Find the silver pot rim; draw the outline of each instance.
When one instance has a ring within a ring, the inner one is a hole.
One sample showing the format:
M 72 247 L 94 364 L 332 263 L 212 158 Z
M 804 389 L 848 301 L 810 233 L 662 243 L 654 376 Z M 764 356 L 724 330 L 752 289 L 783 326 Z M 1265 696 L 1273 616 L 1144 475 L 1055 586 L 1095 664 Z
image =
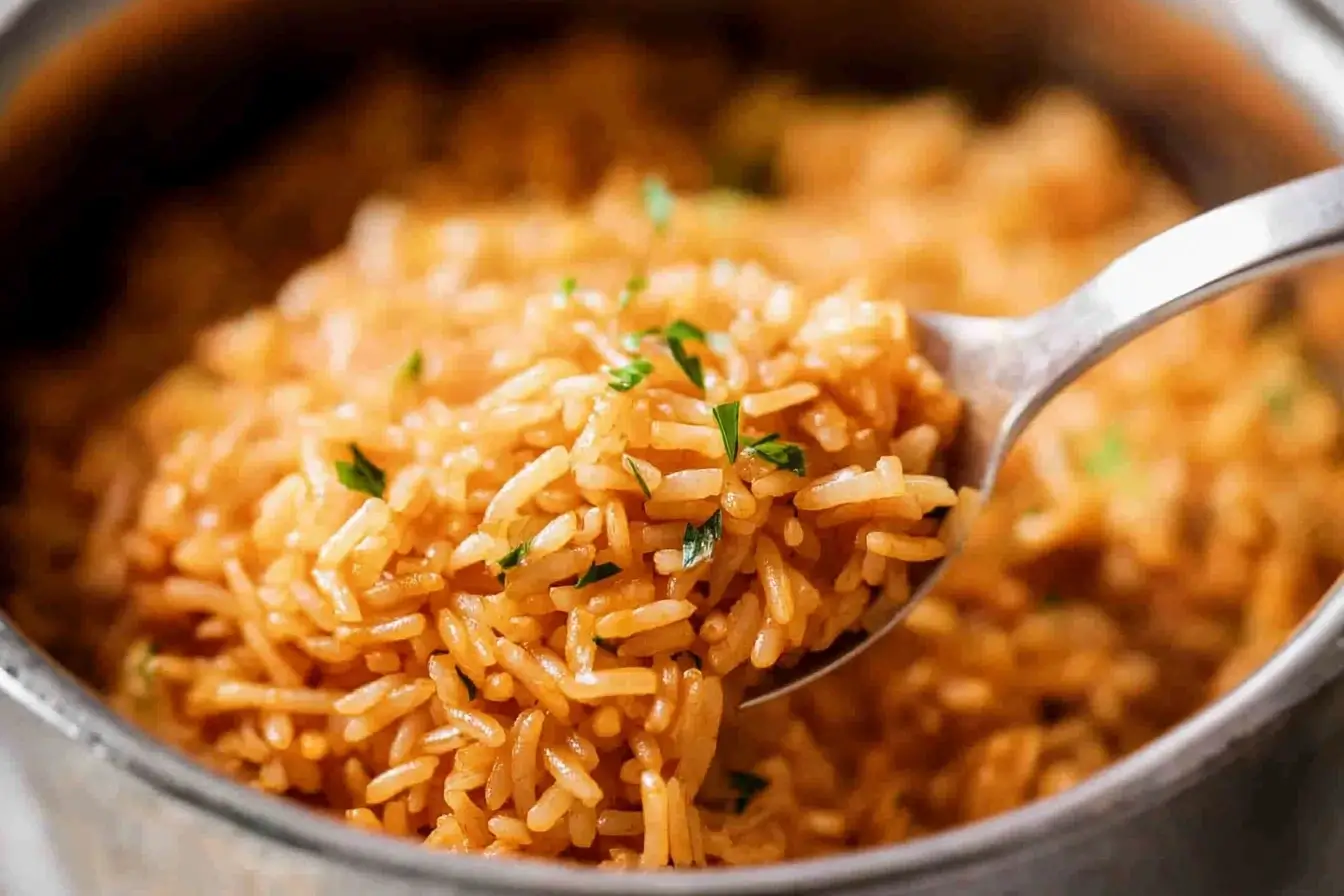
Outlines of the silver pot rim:
M 347 866 L 401 880 L 502 891 L 605 896 L 629 892 L 633 881 L 648 894 L 759 894 L 781 892 L 817 892 L 880 880 L 886 883 L 937 876 L 972 862 L 1009 865 L 1020 852 L 1068 854 L 1071 845 L 1169 801 L 1217 767 L 1236 744 L 1268 726 L 1344 672 L 1344 578 L 1332 586 L 1282 649 L 1236 688 L 1140 749 L 1064 792 L 981 821 L 908 842 L 853 851 L 838 855 L 762 866 L 673 873 L 611 872 L 540 861 L 504 861 L 472 855 L 446 855 L 394 838 L 370 836 L 336 820 L 245 787 L 211 771 L 116 715 L 81 683 L 32 646 L 0 610 L 0 691 L 102 760 L 128 772 L 162 796 L 224 821 L 261 840 Z M 1335 141 L 1344 136 L 1344 110 L 1318 72 L 1304 72 L 1299 62 L 1275 73 L 1286 88 L 1321 115 L 1317 123 Z M 1325 39 L 1320 24 L 1302 16 L 1274 20 L 1275 39 L 1298 37 L 1317 45 Z M 24 0 L 10 18 L 0 19 L 0 31 L 8 29 L 35 0 Z M 1218 0 L 1193 0 L 1193 5 L 1214 5 Z M 1240 23 L 1253 32 L 1259 23 Z

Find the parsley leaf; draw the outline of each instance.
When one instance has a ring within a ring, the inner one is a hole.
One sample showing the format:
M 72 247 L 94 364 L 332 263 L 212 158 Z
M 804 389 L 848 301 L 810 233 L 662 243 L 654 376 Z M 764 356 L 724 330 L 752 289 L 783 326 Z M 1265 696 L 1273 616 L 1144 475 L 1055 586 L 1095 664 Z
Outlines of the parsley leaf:
M 523 541 L 513 548 L 505 555 L 496 562 L 502 571 L 514 568 L 526 557 L 530 549 L 530 541 Z M 503 571 L 498 578 L 503 582 Z
M 769 780 L 753 773 L 737 771 L 729 771 L 728 776 L 731 786 L 739 793 L 734 805 L 735 814 L 741 815 L 755 797 L 769 786 Z
M 630 363 L 622 367 L 609 369 L 610 380 L 608 384 L 611 389 L 621 392 L 629 391 L 645 379 L 654 369 L 652 363 L 646 359 L 638 356 L 631 359 Z
M 561 283 L 561 294 L 567 299 L 572 297 L 577 288 L 577 280 L 574 276 L 570 276 L 563 279 Z
M 739 453 L 740 435 L 739 429 L 740 407 L 740 402 L 736 401 L 718 405 L 712 409 L 712 414 L 718 426 L 727 457 L 730 464 L 736 461 Z
M 420 349 L 416 349 L 406 360 L 403 364 L 399 372 L 400 379 L 410 382 L 418 382 L 422 376 L 424 359 Z
M 778 433 L 772 433 L 750 443 L 746 449 L 747 454 L 759 457 L 782 469 L 788 470 L 800 476 L 804 476 L 806 468 L 805 456 L 801 447 L 796 444 L 780 441 Z
M 701 526 L 697 527 L 689 523 L 685 527 L 683 538 L 683 569 L 690 569 L 701 562 L 712 558 L 715 545 L 722 536 L 722 509 L 715 511 Z
M 629 279 L 626 284 L 619 297 L 619 308 L 624 311 L 648 286 L 647 278 L 641 274 L 636 274 Z
M 690 355 L 686 352 L 681 339 L 669 337 L 667 341 L 669 349 L 673 357 L 691 382 L 702 391 L 704 390 L 703 366 L 700 359 Z
M 457 674 L 467 691 L 469 700 L 475 700 L 477 695 L 478 689 L 474 682 L 463 673 L 460 668 L 457 668 Z
M 595 564 L 591 565 L 587 571 L 580 576 L 576 583 L 576 588 L 583 588 L 591 584 L 601 581 L 619 574 L 622 570 L 616 563 L 609 563 Z
M 646 177 L 642 185 L 642 194 L 645 211 L 653 224 L 656 233 L 663 235 L 668 228 L 675 205 L 675 199 L 664 181 L 660 177 Z
M 706 334 L 702 329 L 682 319 L 676 319 L 665 329 L 664 334 L 669 341 L 673 339 L 685 341 L 698 341 L 704 343 L 706 339 Z
M 1113 425 L 1107 429 L 1099 446 L 1084 462 L 1085 471 L 1094 476 L 1108 477 L 1118 473 L 1128 466 L 1129 460 L 1124 434 L 1118 425 Z
M 651 491 L 633 459 L 626 455 L 625 463 L 647 500 L 651 497 Z
M 380 499 L 384 497 L 386 486 L 386 473 L 370 461 L 353 442 L 348 446 L 352 456 L 352 461 L 335 461 L 335 467 L 340 483 L 350 490 L 365 493 Z

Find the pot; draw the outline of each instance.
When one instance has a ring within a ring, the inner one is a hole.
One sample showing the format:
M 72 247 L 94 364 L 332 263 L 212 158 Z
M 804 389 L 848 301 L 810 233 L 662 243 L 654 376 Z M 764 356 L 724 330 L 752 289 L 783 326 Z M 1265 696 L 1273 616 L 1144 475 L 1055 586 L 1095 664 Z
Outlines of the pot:
M 717 31 L 746 53 L 821 80 L 897 90 L 933 83 L 957 84 L 991 106 L 1034 80 L 1074 81 L 1102 100 L 1202 203 L 1217 203 L 1332 163 L 1344 141 L 1344 102 L 1333 88 L 1344 78 L 1344 49 L 1327 15 L 1293 4 L 1160 0 L 969 0 L 963 3 L 755 0 L 622 0 L 434 3 L 403 0 L 147 0 L 126 5 L 102 0 L 26 0 L 0 21 L 0 86 L 6 97 L 0 128 L 0 294 L 6 295 L 3 355 L 20 359 L 44 348 L 34 333 L 72 337 L 97 308 L 77 297 L 105 295 L 126 226 L 164 190 L 212 175 L 337 84 L 376 48 L 415 54 L 464 69 L 496 50 L 545 37 L 576 17 L 596 17 L 648 35 Z M 1344 604 L 1336 587 L 1279 653 L 1239 688 L 1144 749 L 1063 794 L 974 825 L 897 846 L 772 867 L 641 875 L 441 854 L 365 834 L 238 786 L 165 749 L 105 709 L 93 692 L 37 649 L 0 613 L 1 702 L 0 847 L 16 893 L 252 894 L 621 893 L 1066 894 L 1340 892 L 1344 868 Z

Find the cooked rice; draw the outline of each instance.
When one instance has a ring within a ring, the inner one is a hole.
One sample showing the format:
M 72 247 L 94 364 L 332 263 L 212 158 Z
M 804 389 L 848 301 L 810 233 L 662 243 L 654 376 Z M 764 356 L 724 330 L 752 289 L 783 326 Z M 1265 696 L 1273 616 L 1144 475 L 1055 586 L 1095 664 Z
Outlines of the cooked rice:
M 1344 541 L 1330 511 L 1344 496 L 1336 405 L 1308 373 L 1292 331 L 1258 332 L 1259 290 L 1184 317 L 1130 348 L 1065 393 L 1028 432 L 973 530 L 971 550 L 900 629 L 850 667 L 799 694 L 740 717 L 731 708 L 745 678 L 865 625 L 909 598 L 909 565 L 936 560 L 970 516 L 938 471 L 961 408 L 911 342 L 906 306 L 1018 314 L 1054 301 L 1124 248 L 1190 214 L 1190 205 L 1079 96 L 1047 91 L 999 126 L 979 125 L 947 95 L 880 104 L 811 100 L 780 78 L 738 85 L 713 61 L 693 71 L 624 42 L 588 37 L 492 71 L 462 101 L 447 140 L 428 134 L 442 89 L 399 74 L 380 79 L 222 188 L 167 208 L 137 243 L 124 310 L 101 345 L 29 385 L 27 490 L 10 520 L 28 566 L 9 608 L 20 626 L 86 670 L 101 660 L 112 705 L 181 749 L 256 788 L 299 798 L 368 831 L 418 838 L 434 849 L 559 857 L 623 868 L 758 863 L 908 839 L 1056 794 L 1148 741 L 1253 670 L 1281 644 L 1339 568 Z M 328 243 L 360 193 L 379 194 L 356 213 L 344 247 L 290 276 L 275 303 L 204 330 L 190 357 L 107 425 L 72 430 L 168 361 L 173 340 L 135 340 L 137 321 L 173 309 L 186 333 L 262 300 L 304 251 L 294 220 Z M 703 395 L 656 334 L 635 340 L 651 371 L 633 390 L 612 391 L 607 370 L 630 362 L 623 336 L 683 318 L 710 333 L 684 346 L 704 367 Z M 729 464 L 711 408 L 740 399 L 742 444 L 774 432 L 805 450 L 804 477 L 747 452 Z M 778 198 L 706 192 L 711 153 L 748 166 L 773 157 Z M 678 191 L 669 227 L 659 234 L 638 196 L 645 173 L 664 175 Z M 386 476 L 380 495 L 352 492 L 336 474 L 355 444 Z M 684 533 L 719 511 L 723 532 L 709 559 L 685 569 Z M 688 102 L 672 111 L 643 89 L 674 72 Z M 647 287 L 621 309 L 627 280 L 646 273 Z M 579 588 L 576 579 L 605 563 L 620 571 Z M 507 571 L 499 563 L 523 542 L 531 548 Z M 447 144 L 451 158 L 425 159 L 422 147 Z

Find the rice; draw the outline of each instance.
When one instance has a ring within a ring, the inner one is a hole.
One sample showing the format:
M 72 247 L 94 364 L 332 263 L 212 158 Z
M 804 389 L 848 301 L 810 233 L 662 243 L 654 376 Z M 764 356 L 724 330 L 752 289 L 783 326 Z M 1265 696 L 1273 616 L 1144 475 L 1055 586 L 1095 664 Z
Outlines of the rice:
M 1080 96 L 1047 90 L 1001 124 L 981 125 L 946 95 L 883 103 L 812 99 L 784 80 L 728 81 L 615 39 L 583 37 L 505 65 L 467 93 L 447 135 L 427 132 L 443 88 L 403 74 L 385 75 L 308 127 L 272 159 L 164 210 L 135 242 L 122 316 L 99 345 L 29 383 L 27 489 L 9 519 L 25 567 L 7 609 L 24 630 L 99 679 L 116 710 L 238 781 L 323 809 L 368 832 L 415 839 L 434 849 L 557 858 L 621 868 L 739 864 L 793 859 L 917 837 L 1061 792 L 1150 740 L 1244 677 L 1277 649 L 1344 563 L 1337 408 L 1302 361 L 1297 331 L 1257 331 L 1260 289 L 1178 319 L 1126 350 L 1062 395 L 1024 436 L 987 505 L 940 476 L 961 410 L 912 337 L 907 307 L 1021 315 L 1062 296 L 1121 250 L 1190 214 L 1190 205 Z M 919 564 L 935 562 L 970 524 L 970 551 L 889 638 L 825 681 L 745 715 L 732 708 L 752 677 L 884 619 L 907 603 Z M 706 193 L 709 156 L 773 164 L 779 196 Z M 701 78 L 699 110 L 665 108 L 644 87 L 661 76 Z M 136 324 L 168 308 L 190 343 L 137 338 Z M 666 222 L 644 202 L 646 173 L 676 188 Z M 311 221 L 325 255 L 284 246 L 295 221 Z M 1307 297 L 1338 304 L 1328 275 L 1306 282 Z M 717 420 L 736 401 L 739 432 L 721 433 Z M 448 144 L 451 159 L 416 155 Z

